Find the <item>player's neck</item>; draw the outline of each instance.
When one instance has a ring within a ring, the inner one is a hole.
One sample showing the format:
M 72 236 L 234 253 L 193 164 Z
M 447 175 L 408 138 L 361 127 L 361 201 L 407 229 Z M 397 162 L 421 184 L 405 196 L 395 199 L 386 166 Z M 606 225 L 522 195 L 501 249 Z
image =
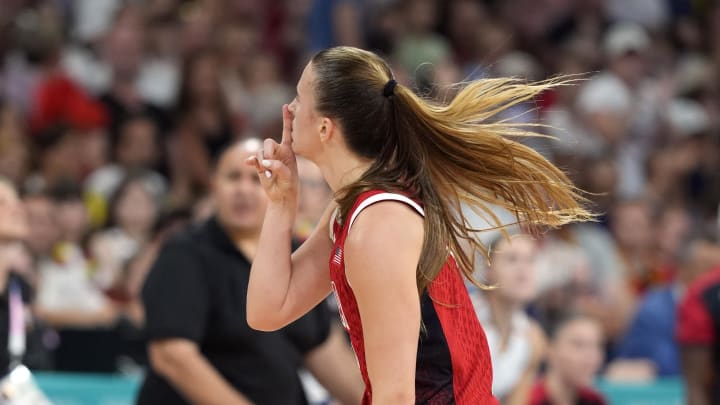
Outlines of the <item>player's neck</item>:
M 335 192 L 356 181 L 365 173 L 373 162 L 366 160 L 346 151 L 339 151 L 341 152 L 328 153 L 318 158 L 316 163 L 321 170 L 324 178 L 332 190 Z

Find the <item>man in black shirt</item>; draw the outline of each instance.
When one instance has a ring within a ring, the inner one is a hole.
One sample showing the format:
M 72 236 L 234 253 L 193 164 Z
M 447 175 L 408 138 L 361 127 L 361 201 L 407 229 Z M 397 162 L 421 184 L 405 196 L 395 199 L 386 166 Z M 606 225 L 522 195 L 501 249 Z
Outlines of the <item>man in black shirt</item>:
M 217 207 L 217 216 L 196 227 L 188 229 L 168 242 L 163 248 L 149 275 L 143 291 L 151 367 L 140 391 L 138 404 L 249 404 L 307 404 L 297 372 L 305 364 L 337 398 L 350 403 L 359 402 L 362 392 L 362 385 L 352 354 L 338 329 L 332 328 L 327 308 L 321 305 L 283 330 L 269 333 L 252 330 L 246 322 L 246 296 L 250 269 L 263 219 L 266 199 L 254 169 L 245 165 L 244 161 L 262 145 L 256 140 L 249 140 L 232 146 L 220 155 L 214 174 L 214 195 Z

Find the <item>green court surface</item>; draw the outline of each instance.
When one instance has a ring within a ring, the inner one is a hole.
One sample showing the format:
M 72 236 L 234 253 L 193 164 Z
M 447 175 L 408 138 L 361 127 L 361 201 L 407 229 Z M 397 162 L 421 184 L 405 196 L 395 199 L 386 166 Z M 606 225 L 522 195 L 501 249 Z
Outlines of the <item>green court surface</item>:
M 140 382 L 140 377 L 127 377 L 106 375 L 88 374 L 54 373 L 36 373 L 35 376 L 38 383 L 55 405 L 129 405 L 134 403 L 134 399 Z M 606 396 L 610 404 L 625 405 L 683 405 L 683 388 L 681 379 L 661 379 L 649 384 L 620 384 L 601 381 L 596 385 Z

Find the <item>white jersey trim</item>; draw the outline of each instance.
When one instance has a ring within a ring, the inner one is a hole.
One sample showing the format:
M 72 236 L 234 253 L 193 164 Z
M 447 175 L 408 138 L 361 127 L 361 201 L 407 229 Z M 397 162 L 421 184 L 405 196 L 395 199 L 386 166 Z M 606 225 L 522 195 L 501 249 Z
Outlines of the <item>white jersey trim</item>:
M 358 205 L 358 206 L 351 217 L 348 226 L 348 232 L 361 211 L 371 205 L 381 201 L 395 201 L 402 202 L 410 206 L 417 211 L 420 215 L 424 217 L 424 209 L 416 202 L 404 195 L 393 193 L 380 193 L 369 197 Z
M 330 239 L 334 244 L 336 240 L 336 234 L 335 236 L 334 228 L 338 213 L 339 209 L 337 206 L 332 212 L 330 217 L 328 230 Z

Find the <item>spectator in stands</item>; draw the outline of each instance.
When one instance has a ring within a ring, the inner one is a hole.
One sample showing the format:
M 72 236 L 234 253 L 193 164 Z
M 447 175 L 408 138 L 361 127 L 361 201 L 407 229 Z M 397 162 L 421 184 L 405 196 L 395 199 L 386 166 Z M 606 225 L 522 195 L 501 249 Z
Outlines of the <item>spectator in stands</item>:
M 617 199 L 616 189 L 619 175 L 617 165 L 611 154 L 605 154 L 582 160 L 584 167 L 581 171 L 583 177 L 581 182 L 583 189 L 590 193 L 594 193 L 591 198 L 593 204 L 593 208 L 601 215 L 600 220 L 600 224 L 605 228 L 609 228 L 608 219 L 608 215 Z
M 554 160 L 563 166 L 568 165 L 573 169 L 579 169 L 587 157 L 602 153 L 595 149 L 597 142 L 588 132 L 582 119 L 584 114 L 605 110 L 612 113 L 613 109 L 600 103 L 587 105 L 578 104 L 578 96 L 583 86 L 579 85 L 559 88 L 551 93 L 547 94 L 545 100 L 551 103 L 543 113 L 544 122 L 550 125 L 549 132 L 556 140 L 550 144 Z M 584 49 L 576 49 L 567 44 L 555 62 L 553 68 L 565 74 L 578 75 L 582 77 L 592 70 L 592 64 L 583 53 Z M 613 191 L 614 187 L 603 192 Z M 569 174 L 574 175 L 572 170 Z
M 47 191 L 61 181 L 72 180 L 79 180 L 82 175 L 82 168 L 76 152 L 79 145 L 78 137 L 69 127 L 62 125 L 58 125 L 49 128 L 35 138 L 36 154 L 36 165 L 34 173 L 25 179 L 24 189 L 32 192 Z
M 39 317 L 49 324 L 58 328 L 90 328 L 115 324 L 117 314 L 114 308 L 90 278 L 90 264 L 84 248 L 84 242 L 89 230 L 88 216 L 79 187 L 72 183 L 63 183 L 50 191 L 54 206 L 54 214 L 59 233 L 58 241 L 52 248 L 51 260 L 39 263 L 38 272 L 37 303 L 36 309 Z
M 581 314 L 570 314 L 565 316 L 552 326 L 548 335 L 550 340 L 547 359 L 547 369 L 542 379 L 537 382 L 532 391 L 529 405 L 602 405 L 606 403 L 602 395 L 595 391 L 592 387 L 594 379 L 602 364 L 604 355 L 603 344 L 603 334 L 601 324 L 592 318 Z
M 168 158 L 171 180 L 171 196 L 176 204 L 188 203 L 208 190 L 211 169 L 210 162 L 234 139 L 235 135 L 228 103 L 221 89 L 219 58 L 214 51 L 204 50 L 191 55 L 185 63 L 176 118 L 177 122 L 176 133 L 170 141 Z
M 0 101 L 0 175 L 5 177 L 13 184 L 21 184 L 29 173 L 32 154 L 31 156 L 30 144 L 27 139 L 25 132 L 22 118 L 15 109 L 8 104 L 4 104 Z
M 141 291 L 147 276 L 160 250 L 166 241 L 186 227 L 192 220 L 190 209 L 178 209 L 163 213 L 159 217 L 152 231 L 152 237 L 126 264 L 121 278 L 116 283 L 112 292 L 114 299 L 122 304 L 125 316 L 138 327 L 143 327 L 145 317 L 144 310 L 142 306 Z
M 350 0 L 325 0 L 321 1 L 313 1 L 308 14 L 307 27 L 308 31 L 307 38 L 307 52 L 315 53 L 323 49 L 339 45 L 361 47 L 363 43 L 362 7 L 360 3 Z
M 687 172 L 684 166 L 684 159 L 677 159 L 675 151 L 672 147 L 667 146 L 654 149 L 649 155 L 646 162 L 646 167 L 647 183 L 644 192 L 644 197 L 648 202 L 654 206 L 660 206 L 664 204 L 674 204 L 683 199 L 682 181 Z
M 176 77 L 168 75 L 159 79 L 147 77 L 148 69 L 143 69 L 145 65 L 146 28 L 143 22 L 142 10 L 138 5 L 128 4 L 118 11 L 115 20 L 110 28 L 101 44 L 99 51 L 102 57 L 100 64 L 95 70 L 104 71 L 107 78 L 103 84 L 101 100 L 109 114 L 109 128 L 112 135 L 116 137 L 123 122 L 129 117 L 140 114 L 146 115 L 153 120 L 158 128 L 167 130 L 166 115 L 163 109 L 150 102 L 152 90 L 147 90 L 149 86 L 154 89 L 159 83 L 164 84 L 165 88 L 172 93 L 177 88 Z
M 664 287 L 654 289 L 648 292 L 639 304 L 637 312 L 626 333 L 616 348 L 617 360 L 608 368 L 607 377 L 616 381 L 645 379 L 678 376 L 681 371 L 679 350 L 675 337 L 675 329 L 677 322 L 677 307 L 685 292 L 686 287 L 695 279 L 720 264 L 720 246 L 715 244 L 707 236 L 695 235 L 688 240 L 681 254 L 681 263 L 677 276 L 676 282 Z
M 623 200 L 615 204 L 610 213 L 610 228 L 617 245 L 618 253 L 622 261 L 622 266 L 621 270 L 622 276 L 637 295 L 644 293 L 653 284 L 654 258 L 654 239 L 655 225 L 652 220 L 652 213 L 651 208 L 645 200 Z
M 25 139 L 21 138 L 9 139 L 5 138 L 0 140 L 0 175 L 5 177 L 14 184 L 22 184 L 28 173 L 30 166 L 30 161 L 31 155 L 28 143 Z
M 90 241 L 90 254 L 96 265 L 96 269 L 93 275 L 93 281 L 103 289 L 111 290 L 117 282 L 124 278 L 122 273 L 129 260 L 137 255 L 151 239 L 153 227 L 159 215 L 159 200 L 160 196 L 154 193 L 148 177 L 142 172 L 134 174 L 129 174 L 117 188 L 110 202 L 108 228 L 94 235 Z
M 672 96 L 672 89 L 667 80 L 654 79 L 650 74 L 649 58 L 652 44 L 650 36 L 642 26 L 629 22 L 617 22 L 610 27 L 601 40 L 607 65 L 606 71 L 595 78 L 590 86 L 602 84 L 610 88 L 614 87 L 628 96 L 625 123 L 627 130 L 616 139 L 609 142 L 615 153 L 621 175 L 617 190 L 623 198 L 638 197 L 645 183 L 645 177 L 642 163 L 647 157 L 649 146 L 656 142 L 663 119 L 663 113 Z
M 63 39 L 62 33 L 63 23 L 59 10 L 55 5 L 46 3 L 43 7 L 31 7 L 26 3 L 21 7 L 17 7 L 7 15 L 8 19 L 3 23 L 6 35 L 11 38 L 10 47 L 6 55 L 3 76 L 4 85 L 2 91 L 3 97 L 24 116 L 35 112 L 37 107 L 36 103 L 39 89 L 47 76 L 47 67 L 55 65 Z M 19 20 L 25 23 L 18 24 Z
M 76 145 L 73 159 L 80 171 L 81 176 L 105 163 L 107 148 L 107 139 L 106 126 L 109 118 L 104 106 L 87 93 L 69 76 L 60 63 L 62 43 L 59 29 L 58 37 L 50 41 L 48 46 L 41 58 L 39 77 L 37 81 L 37 86 L 32 92 L 32 101 L 28 118 L 28 125 L 31 134 L 38 136 L 55 127 L 62 126 L 72 134 Z
M 524 405 L 528 403 L 530 392 L 537 377 L 540 364 L 545 355 L 546 345 L 545 335 L 538 323 L 527 315 L 525 308 L 535 296 L 537 289 L 534 265 L 538 247 L 536 241 L 530 235 L 519 233 L 510 236 L 510 241 L 500 235 L 489 246 L 489 266 L 486 277 L 489 284 L 498 287 L 490 291 L 471 290 L 471 297 L 486 334 L 493 364 L 493 393 L 504 405 Z
M 152 11 L 146 14 L 147 53 L 139 81 L 141 94 L 151 103 L 165 110 L 175 105 L 179 89 L 181 68 L 179 61 L 181 57 L 180 53 L 182 45 L 177 39 L 180 31 L 180 22 L 173 1 L 168 2 L 155 2 L 155 4 L 169 9 Z
M 698 102 L 687 99 L 674 99 L 668 109 L 670 135 L 669 146 L 673 152 L 673 157 L 682 175 L 681 181 L 677 186 L 685 200 L 690 201 L 692 210 L 695 216 L 705 222 L 717 215 L 717 203 L 720 199 L 720 162 L 717 158 L 720 148 L 720 140 L 712 132 L 712 123 L 705 107 Z
M 405 29 L 401 33 L 394 48 L 393 57 L 397 62 L 396 70 L 404 71 L 416 83 L 412 83 L 424 94 L 431 94 L 434 89 L 435 75 L 444 69 L 451 68 L 450 53 L 450 46 L 446 38 L 437 34 L 434 30 L 439 25 L 439 15 L 438 11 L 440 4 L 433 0 L 415 0 L 401 3 L 401 11 Z
M 574 308 L 594 317 L 603 324 L 604 337 L 611 341 L 617 338 L 624 330 L 634 310 L 634 295 L 624 277 L 621 266 L 622 262 L 616 251 L 615 241 L 606 230 L 594 224 L 572 224 L 547 234 L 537 261 L 539 294 L 533 306 L 537 311 L 541 323 L 547 327 L 555 322 L 556 317 L 563 315 L 567 308 Z
M 358 403 L 362 395 L 362 384 L 349 348 L 339 328 L 331 328 L 328 310 L 322 305 L 281 331 L 266 333 L 251 330 L 245 319 L 245 305 L 250 266 L 261 228 L 267 201 L 254 169 L 246 165 L 245 160 L 256 153 L 261 146 L 261 141 L 251 139 L 231 146 L 221 153 L 213 174 L 213 190 L 217 208 L 216 215 L 198 226 L 185 230 L 164 245 L 148 277 L 142 293 L 146 312 L 146 328 L 149 341 L 148 349 L 151 367 L 139 395 L 138 404 L 226 403 L 301 404 L 306 401 L 297 372 L 303 363 L 331 393 L 344 403 Z
M 31 301 L 31 287 L 28 282 L 29 274 L 32 270 L 32 259 L 21 243 L 29 236 L 29 228 L 23 205 L 16 192 L 13 185 L 6 178 L 0 178 L 0 373 L 6 374 L 11 361 L 19 360 L 11 356 L 23 356 L 25 350 L 18 352 L 18 346 L 8 346 L 9 333 L 11 326 L 11 317 L 17 316 L 10 307 L 11 294 L 18 294 L 23 304 L 28 305 Z M 30 325 L 31 321 L 25 324 Z
M 720 345 L 718 327 L 720 323 L 720 246 L 715 242 L 712 250 L 706 251 L 702 259 L 706 265 L 710 265 L 714 269 L 708 270 L 689 285 L 685 294 L 680 303 L 678 311 L 677 338 L 681 348 L 681 354 L 682 371 L 686 384 L 686 399 L 688 404 L 697 405 L 714 404 L 720 402 L 720 375 L 718 354 Z
M 181 55 L 184 61 L 191 58 L 193 54 L 200 52 L 213 46 L 215 37 L 215 31 L 219 26 L 221 14 L 220 10 L 221 3 L 217 2 L 194 2 L 183 5 L 185 6 L 178 10 L 181 24 L 179 33 L 175 39 L 179 43 Z M 255 2 L 242 2 L 244 6 L 257 7 Z M 228 11 L 229 7 L 225 7 L 222 11 L 224 13 Z M 183 81 L 187 76 L 182 74 Z
M 251 62 L 256 55 L 261 52 L 261 43 L 262 39 L 260 21 L 248 19 L 241 19 L 230 25 L 223 26 L 219 34 L 219 48 L 221 55 L 222 89 L 227 98 L 229 107 L 233 115 L 239 120 L 243 128 L 250 118 L 248 111 L 253 102 L 247 88 L 253 84 L 249 81 L 248 73 Z
M 468 0 L 460 0 L 448 3 L 447 36 L 453 46 L 454 53 L 459 67 L 464 75 L 468 75 L 467 67 L 471 71 L 478 67 L 474 64 L 478 62 L 471 59 L 479 52 L 479 42 L 484 39 L 478 34 L 482 26 L 490 23 L 489 18 L 488 8 L 485 3 Z M 493 61 L 487 60 L 483 60 L 484 63 L 492 63 Z M 499 49 L 504 47 L 498 43 Z M 502 49 L 499 52 L 504 53 Z
M 272 54 L 259 52 L 248 62 L 246 73 L 247 95 L 252 101 L 246 110 L 248 117 L 248 131 L 263 139 L 277 136 L 282 131 L 282 119 L 278 118 L 277 111 L 287 100 L 292 98 L 294 93 L 290 87 L 281 80 L 279 64 Z
M 143 114 L 129 116 L 118 124 L 118 132 L 112 147 L 112 162 L 92 173 L 85 182 L 85 190 L 97 196 L 107 202 L 115 191 L 117 187 L 128 174 L 132 172 L 143 171 L 147 172 L 149 182 L 158 194 L 166 193 L 167 181 L 159 172 L 163 155 L 161 147 L 159 128 L 154 120 L 150 116 Z
M 572 124 L 578 124 L 568 128 L 573 132 L 566 132 L 561 129 L 561 138 L 568 142 L 563 146 L 557 146 L 561 150 L 576 146 L 578 152 L 585 156 L 591 156 L 609 152 L 617 161 L 617 152 L 618 146 L 627 135 L 629 128 L 629 112 L 632 107 L 632 96 L 626 87 L 617 79 L 612 76 L 606 76 L 602 75 L 580 85 L 579 91 L 574 101 L 574 119 L 568 120 Z M 608 98 L 612 95 L 612 99 Z
M 682 254 L 688 252 L 683 252 L 683 248 L 687 242 L 694 224 L 693 219 L 688 208 L 681 204 L 669 204 L 669 203 L 656 209 L 656 215 L 653 216 L 653 222 L 657 223 L 656 228 L 654 245 L 655 247 L 654 268 L 652 274 L 651 284 L 660 285 L 672 283 L 675 279 L 679 272 L 680 262 Z
M 60 239 L 60 232 L 58 227 L 55 206 L 48 193 L 35 193 L 24 196 L 23 201 L 24 209 L 28 217 L 29 233 L 26 244 L 35 263 L 36 268 L 44 267 L 44 263 L 52 261 L 53 248 Z

